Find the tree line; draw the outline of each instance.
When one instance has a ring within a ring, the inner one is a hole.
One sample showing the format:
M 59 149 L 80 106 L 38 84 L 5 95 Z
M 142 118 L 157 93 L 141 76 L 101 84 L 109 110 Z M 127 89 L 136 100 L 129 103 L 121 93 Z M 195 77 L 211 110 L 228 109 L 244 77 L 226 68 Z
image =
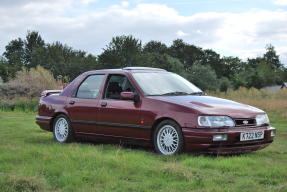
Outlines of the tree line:
M 218 90 L 225 91 L 229 88 L 236 89 L 240 87 L 254 87 L 259 89 L 265 86 L 277 84 L 279 85 L 287 81 L 287 69 L 280 61 L 273 45 L 266 45 L 266 51 L 262 56 L 248 59 L 243 61 L 237 57 L 229 56 L 230 57 L 223 56 L 210 49 L 203 49 L 197 46 L 187 43 L 180 39 L 176 39 L 170 46 L 158 41 L 151 41 L 143 45 L 141 41 L 132 36 L 119 36 L 112 38 L 111 42 L 104 48 L 102 53 L 97 56 L 89 54 L 84 51 L 74 49 L 60 42 L 46 43 L 38 32 L 34 31 L 29 31 L 24 39 L 18 38 L 11 41 L 6 45 L 4 53 L 0 58 L 0 76 L 4 82 L 14 78 L 16 73 L 24 68 L 29 69 L 41 66 L 51 71 L 55 78 L 61 77 L 67 82 L 71 81 L 80 74 L 86 71 L 91 70 L 109 68 L 121 68 L 127 66 L 138 66 L 155 67 L 162 68 L 180 74 L 204 90 Z

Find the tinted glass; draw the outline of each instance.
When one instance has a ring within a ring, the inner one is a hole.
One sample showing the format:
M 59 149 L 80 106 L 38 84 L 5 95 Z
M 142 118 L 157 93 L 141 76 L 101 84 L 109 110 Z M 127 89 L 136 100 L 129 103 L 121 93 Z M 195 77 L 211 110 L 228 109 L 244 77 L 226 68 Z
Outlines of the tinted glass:
M 84 98 L 89 99 L 96 98 L 99 92 L 100 87 L 104 77 L 104 75 L 91 75 L 83 81 L 81 85 L 80 85 L 78 89 L 77 96 L 79 98 Z
M 190 94 L 199 92 L 203 92 L 201 90 L 191 83 L 182 77 L 176 74 L 168 72 L 150 72 L 146 73 L 133 73 L 133 76 L 140 86 L 145 93 L 145 94 L 150 95 L 162 95 L 172 93 L 183 93 Z

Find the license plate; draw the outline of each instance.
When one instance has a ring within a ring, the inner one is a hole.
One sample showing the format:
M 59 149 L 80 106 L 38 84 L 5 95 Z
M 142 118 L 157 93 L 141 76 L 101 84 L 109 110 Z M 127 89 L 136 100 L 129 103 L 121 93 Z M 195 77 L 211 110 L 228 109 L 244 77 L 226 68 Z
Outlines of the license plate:
M 240 134 L 240 141 L 245 141 L 254 140 L 263 139 L 264 137 L 264 131 L 253 131 L 251 132 L 244 132 Z

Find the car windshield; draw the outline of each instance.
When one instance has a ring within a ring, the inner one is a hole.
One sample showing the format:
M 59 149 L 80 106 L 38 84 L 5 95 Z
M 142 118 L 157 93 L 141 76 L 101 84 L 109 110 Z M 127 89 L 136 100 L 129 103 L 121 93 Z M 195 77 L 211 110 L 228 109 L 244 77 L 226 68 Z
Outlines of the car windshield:
M 152 96 L 161 95 L 202 95 L 203 93 L 201 90 L 187 80 L 180 76 L 176 74 L 169 72 L 140 72 L 138 73 L 133 73 L 133 76 L 139 85 L 146 95 L 154 95 Z

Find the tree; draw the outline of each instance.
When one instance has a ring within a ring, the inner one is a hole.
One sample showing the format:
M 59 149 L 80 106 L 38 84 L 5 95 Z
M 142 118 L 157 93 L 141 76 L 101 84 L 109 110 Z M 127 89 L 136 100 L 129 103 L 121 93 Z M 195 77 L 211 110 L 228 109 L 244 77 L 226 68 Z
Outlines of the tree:
M 261 64 L 267 65 L 266 64 L 270 66 L 272 71 L 280 71 L 284 70 L 284 65 L 280 62 L 279 55 L 277 55 L 277 54 L 274 47 L 270 44 L 266 46 L 266 51 L 263 56 L 264 57 L 258 57 L 251 59 L 248 58 L 248 66 L 254 69 L 258 68 Z
M 202 63 L 203 55 L 204 57 L 202 49 L 197 47 L 193 45 L 190 45 L 182 41 L 184 40 L 181 39 L 177 39 L 173 41 L 173 44 L 169 47 L 168 51 L 169 55 L 180 60 L 181 64 L 182 62 L 185 68 L 185 71 L 190 71 L 191 67 L 195 64 Z
M 246 63 L 241 61 L 238 57 L 223 57 L 221 60 L 222 65 L 224 66 L 220 71 L 221 75 L 228 78 L 232 78 L 234 75 L 243 71 L 246 69 Z
M 262 57 L 258 57 L 253 59 L 248 59 L 246 71 L 246 73 L 244 76 L 246 83 L 247 81 L 246 86 L 249 87 L 254 87 L 259 89 L 265 87 L 265 86 L 269 86 L 277 84 L 280 85 L 284 80 L 284 67 L 281 63 L 277 54 L 273 46 L 271 45 L 267 45 L 266 49 L 266 53 Z
M 104 49 L 103 53 L 99 55 L 99 61 L 101 68 L 121 68 L 127 66 L 137 66 L 139 63 L 139 59 L 138 59 L 141 54 L 142 50 L 141 41 L 131 36 L 117 36 L 119 37 L 114 37 L 107 47 L 108 48 Z
M 219 89 L 225 92 L 229 87 L 238 88 L 241 86 L 261 88 L 273 84 L 280 84 L 287 81 L 287 70 L 279 60 L 279 56 L 272 45 L 267 45 L 265 54 L 260 57 L 249 59 L 245 62 L 236 57 L 222 57 L 216 52 L 210 49 L 205 50 L 199 47 L 187 43 L 180 39 L 175 39 L 170 47 L 158 41 L 150 41 L 142 47 L 141 41 L 131 36 L 120 36 L 114 37 L 99 56 L 97 57 L 80 50 L 76 50 L 59 42 L 55 42 L 51 44 L 46 44 L 38 32 L 29 30 L 24 40 L 20 38 L 10 41 L 6 47 L 2 59 L 0 55 L 0 75 L 3 80 L 7 81 L 14 77 L 16 72 L 21 70 L 24 65 L 28 70 L 39 65 L 51 71 L 55 78 L 62 76 L 68 81 L 73 79 L 81 73 L 92 69 L 111 68 L 121 68 L 127 66 L 142 66 L 162 68 L 183 75 L 204 89 Z
M 250 87 L 254 87 L 258 89 L 260 89 L 266 86 L 269 86 L 280 83 L 280 76 L 276 74 L 278 73 L 276 71 L 272 70 L 271 66 L 265 61 L 263 59 L 261 62 L 256 69 L 256 70 L 248 72 L 248 74 L 246 71 L 246 77 L 247 84 L 246 86 L 250 88 Z
M 154 53 L 163 54 L 167 53 L 168 48 L 167 47 L 166 45 L 158 41 L 152 41 L 148 42 L 145 46 L 144 45 L 143 52 L 150 53 Z
M 24 41 L 25 51 L 24 61 L 25 65 L 29 68 L 38 66 L 36 62 L 32 62 L 33 60 L 33 56 L 32 58 L 33 52 L 34 51 L 36 51 L 36 49 L 41 48 L 43 48 L 45 44 L 43 39 L 42 38 L 39 34 L 38 32 L 32 31 L 33 32 L 28 31 L 28 33 L 26 36 L 26 40 Z
M 15 77 L 15 73 L 20 70 L 23 66 L 24 60 L 24 41 L 20 38 L 8 42 L 10 43 L 5 47 L 5 51 L 3 54 L 7 60 L 8 64 L 8 69 L 7 69 L 9 73 L 9 78 L 12 77 L 12 78 Z
M 186 65 L 185 52 L 186 43 L 181 39 L 177 39 L 175 40 L 174 40 L 172 45 L 169 48 L 169 55 L 178 59 L 185 65 Z
M 220 77 L 222 77 L 224 73 L 224 64 L 221 59 L 219 54 L 214 51 L 210 49 L 207 49 L 203 51 L 204 56 L 203 57 L 201 64 L 204 65 L 208 65 L 215 71 L 217 76 Z
M 220 88 L 219 86 L 220 91 L 225 92 L 230 88 L 231 88 L 231 83 L 227 77 L 223 77 L 220 79 L 219 80 Z
M 204 90 L 214 90 L 219 89 L 220 85 L 215 72 L 210 66 L 206 65 L 207 66 L 197 64 L 192 66 L 190 73 L 185 74 L 185 75 L 189 81 L 190 81 L 200 88 Z
M 86 71 L 98 68 L 96 56 L 88 55 L 83 51 L 73 50 L 70 46 L 64 45 L 59 42 L 56 42 L 52 44 L 47 44 L 46 47 L 40 48 L 34 50 L 32 55 L 33 61 L 39 65 L 43 66 L 45 68 L 50 70 L 53 74 L 56 79 L 59 76 L 65 77 L 66 79 L 71 80 L 78 76 L 80 74 Z
M 34 63 L 32 65 L 32 51 L 36 49 L 44 46 L 44 42 L 38 32 L 28 32 L 28 33 L 25 40 L 23 40 L 20 38 L 10 41 L 8 45 L 5 47 L 5 51 L 3 54 L 7 60 L 8 64 L 7 70 L 9 74 L 9 79 L 11 76 L 11 78 L 15 77 L 15 73 L 20 70 L 21 70 L 23 66 L 26 66 L 30 68 L 35 66 L 38 64 Z
M 266 86 L 269 86 L 282 83 L 282 74 L 283 73 L 274 71 L 271 67 L 264 59 L 260 59 L 256 58 L 251 61 L 256 61 L 256 66 L 258 67 L 254 68 L 249 66 L 247 69 L 236 74 L 230 78 L 235 89 L 239 88 L 240 87 L 249 87 L 247 88 L 256 87 L 254 88 L 260 89 Z
M 235 89 L 237 89 L 241 87 L 247 87 L 248 82 L 247 81 L 247 76 L 250 74 L 244 71 L 243 72 L 235 73 L 230 79 L 232 86 Z
M 282 82 L 280 83 L 287 82 L 287 68 L 285 68 L 281 73 Z
M 255 58 L 251 58 L 253 59 L 248 58 L 247 61 L 247 66 L 249 70 L 253 70 L 257 68 L 263 61 L 264 63 L 264 59 L 261 57 L 257 57 Z
M 181 73 L 184 71 L 184 67 L 182 63 L 177 59 L 170 56 L 166 54 L 150 53 L 145 53 L 144 55 L 143 53 L 139 59 L 139 62 L 141 66 L 152 67 L 165 69 L 165 70 L 177 73 Z
M 8 63 L 4 60 L 1 59 L 0 62 L 0 76 L 1 80 L 5 82 L 8 81 L 9 76 L 8 69 Z
M 272 69 L 276 71 L 281 70 L 284 68 L 283 64 L 280 62 L 279 55 L 278 56 L 275 50 L 274 46 L 273 46 L 270 44 L 266 46 L 266 53 L 263 55 L 263 59 L 267 62 L 267 64 L 271 66 Z

